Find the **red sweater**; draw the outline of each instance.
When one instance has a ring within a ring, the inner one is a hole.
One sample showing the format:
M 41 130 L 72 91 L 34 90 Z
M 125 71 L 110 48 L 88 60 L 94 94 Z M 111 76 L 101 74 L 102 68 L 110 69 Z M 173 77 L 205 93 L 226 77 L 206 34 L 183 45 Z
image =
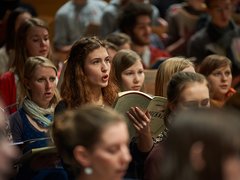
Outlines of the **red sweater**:
M 0 95 L 4 103 L 6 109 L 5 110 L 10 114 L 11 114 L 17 110 L 16 101 L 16 85 L 15 80 L 14 73 L 9 71 L 9 72 L 4 73 L 0 78 Z

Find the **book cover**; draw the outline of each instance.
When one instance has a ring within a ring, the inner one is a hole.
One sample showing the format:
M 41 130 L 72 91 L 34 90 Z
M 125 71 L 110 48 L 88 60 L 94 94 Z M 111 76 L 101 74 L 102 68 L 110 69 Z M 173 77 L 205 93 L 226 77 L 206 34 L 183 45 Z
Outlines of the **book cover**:
M 60 162 L 60 158 L 56 148 L 55 146 L 49 146 L 47 147 L 35 148 L 23 154 L 18 160 L 15 164 L 18 165 L 28 164 L 31 169 L 35 169 L 35 170 L 43 168 L 52 167 L 52 166 L 57 164 Z
M 143 92 L 139 91 L 126 91 L 118 93 L 118 98 L 117 98 L 113 106 L 115 110 L 124 115 L 128 125 L 130 137 L 132 137 L 136 135 L 135 129 L 130 121 L 127 116 L 126 113 L 131 107 L 138 107 L 144 111 L 148 110 L 151 116 L 151 124 L 150 124 L 153 137 L 155 137 L 165 128 L 164 123 L 165 106 L 166 106 L 167 99 L 163 97 L 157 96 L 152 96 Z

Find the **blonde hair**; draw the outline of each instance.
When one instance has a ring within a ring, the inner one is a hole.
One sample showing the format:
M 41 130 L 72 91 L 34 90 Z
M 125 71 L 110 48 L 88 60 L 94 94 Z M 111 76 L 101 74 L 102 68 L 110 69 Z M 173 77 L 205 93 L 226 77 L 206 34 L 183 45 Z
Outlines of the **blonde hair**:
M 27 80 L 31 79 L 32 76 L 38 65 L 44 67 L 53 68 L 56 74 L 56 78 L 57 76 L 57 69 L 53 63 L 52 62 L 52 61 L 47 58 L 40 56 L 34 56 L 36 57 L 32 57 L 28 58 L 26 62 L 25 61 L 24 74 L 24 81 Z M 19 101 L 21 104 L 25 96 L 31 98 L 31 96 L 26 86 L 25 87 L 25 83 L 22 83 L 21 86 L 20 94 L 19 99 Z M 54 91 L 54 96 L 52 100 L 51 99 L 51 104 L 55 104 L 56 105 L 60 99 L 60 96 L 58 91 L 56 87 Z
M 155 95 L 160 96 L 167 97 L 167 87 L 168 83 L 172 76 L 172 75 L 185 69 L 186 68 L 190 67 L 194 67 L 193 63 L 189 59 L 182 57 L 173 57 L 166 60 L 159 66 L 156 77 L 155 84 Z

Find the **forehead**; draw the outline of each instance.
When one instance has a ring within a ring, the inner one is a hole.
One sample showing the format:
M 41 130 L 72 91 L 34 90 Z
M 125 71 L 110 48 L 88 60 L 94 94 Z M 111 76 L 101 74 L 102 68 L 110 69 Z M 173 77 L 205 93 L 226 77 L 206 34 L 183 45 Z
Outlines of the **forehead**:
M 40 33 L 48 34 L 48 30 L 46 28 L 38 26 L 33 26 L 29 28 L 28 31 L 27 30 L 29 36 L 34 35 Z
M 144 24 L 148 24 L 151 23 L 151 17 L 150 17 L 147 15 L 141 15 L 137 17 L 136 20 L 136 25 Z
M 108 55 L 107 49 L 104 47 L 100 47 L 95 49 L 90 52 L 89 53 L 87 56 L 86 60 L 89 60 L 99 58 L 103 58 L 103 59 L 107 57 Z
M 186 84 L 185 87 L 180 94 L 180 98 L 179 101 L 195 101 L 204 99 L 209 98 L 209 90 L 207 86 L 207 82 L 200 83 L 198 82 L 193 82 Z
M 117 122 L 119 123 L 110 124 L 106 126 L 101 135 L 100 142 L 102 144 L 111 144 L 120 143 L 128 141 L 128 130 L 126 124 L 123 122 Z M 120 135 L 122 136 L 119 136 Z
M 227 65 L 220 67 L 213 70 L 212 72 L 221 71 L 226 71 L 231 70 L 230 65 Z
M 143 66 L 141 62 L 141 59 L 137 59 L 133 64 L 129 66 L 126 70 L 133 69 L 137 69 L 141 68 L 142 70 Z
M 55 72 L 54 68 L 41 65 L 38 65 L 34 68 L 32 74 L 33 72 L 33 76 L 39 76 L 51 74 L 56 75 L 56 70 Z

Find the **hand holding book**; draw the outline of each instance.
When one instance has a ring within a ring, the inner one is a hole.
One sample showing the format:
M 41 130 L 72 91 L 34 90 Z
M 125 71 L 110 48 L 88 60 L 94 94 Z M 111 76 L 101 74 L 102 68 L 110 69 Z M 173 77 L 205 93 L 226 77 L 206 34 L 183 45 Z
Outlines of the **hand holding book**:
M 149 134 L 149 133 L 151 134 L 150 124 L 151 120 L 151 117 L 148 111 L 145 112 L 145 113 L 140 109 L 137 107 L 131 107 L 129 111 L 127 113 L 128 116 L 136 130 L 137 130 L 138 134 Z
M 143 92 L 137 91 L 126 91 L 119 93 L 119 95 L 115 102 L 114 107 L 114 109 L 118 111 L 120 113 L 126 116 L 126 119 L 129 126 L 129 129 L 130 137 L 132 137 L 136 135 L 135 130 L 136 128 L 137 132 L 139 127 L 141 130 L 141 126 L 145 123 L 151 124 L 150 125 L 151 133 L 153 137 L 155 137 L 159 135 L 159 133 L 163 131 L 165 127 L 164 124 L 165 107 L 166 105 L 167 99 L 163 97 L 157 96 L 151 96 Z M 136 112 L 131 114 L 135 119 L 135 120 L 128 115 L 130 114 L 125 114 L 133 107 L 138 107 L 140 111 L 136 110 Z M 150 116 L 146 115 L 147 112 L 149 112 Z M 151 121 L 147 120 L 147 118 L 152 120 Z M 132 119 L 133 121 L 135 123 L 132 123 Z
M 140 109 L 137 107 L 132 107 L 127 113 L 128 116 L 136 130 L 138 135 L 138 147 L 141 152 L 148 152 L 152 149 L 153 143 L 151 131 L 150 121 L 151 123 L 151 117 L 148 111 L 145 112 L 145 113 Z

